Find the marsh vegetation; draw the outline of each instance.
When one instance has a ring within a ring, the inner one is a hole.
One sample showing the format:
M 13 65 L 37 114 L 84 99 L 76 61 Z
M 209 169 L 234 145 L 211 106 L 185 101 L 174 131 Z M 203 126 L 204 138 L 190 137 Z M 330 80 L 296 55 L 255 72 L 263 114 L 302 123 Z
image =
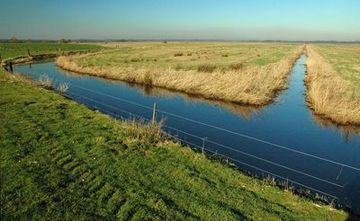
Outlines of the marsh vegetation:
M 116 46 L 114 50 L 91 55 L 69 56 L 63 56 L 56 59 L 57 65 L 64 69 L 80 73 L 142 84 L 148 84 L 201 96 L 207 98 L 256 105 L 262 105 L 272 101 L 277 91 L 286 88 L 288 76 L 293 64 L 303 50 L 303 45 L 279 44 L 268 44 L 216 43 L 189 43 L 172 42 L 167 44 L 159 43 L 124 43 Z
M 355 124 L 360 125 L 360 45 L 312 45 L 307 47 L 307 52 L 309 57 L 307 65 L 308 67 L 308 74 L 306 78 L 307 86 L 308 87 L 307 94 L 308 99 L 311 106 L 317 114 L 323 115 L 324 117 L 329 118 L 338 123 L 343 124 Z
M 99 45 L 86 44 L 66 43 L 0 43 L 0 50 L 1 56 L 3 60 L 7 59 L 14 58 L 21 56 L 29 56 L 30 51 L 30 55 L 34 55 L 52 53 L 74 51 L 92 50 L 105 48 Z

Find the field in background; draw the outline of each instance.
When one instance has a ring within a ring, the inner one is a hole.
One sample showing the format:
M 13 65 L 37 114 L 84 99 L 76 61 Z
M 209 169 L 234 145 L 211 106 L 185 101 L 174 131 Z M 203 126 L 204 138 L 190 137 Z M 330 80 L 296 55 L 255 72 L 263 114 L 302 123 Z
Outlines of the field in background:
M 360 125 L 360 45 L 312 45 L 308 47 L 308 74 L 306 79 L 308 88 L 307 95 L 311 105 L 315 112 L 333 120 L 334 121 L 341 124 L 356 124 Z
M 313 48 L 333 67 L 337 74 L 345 80 L 349 81 L 351 83 L 360 90 L 360 44 L 354 45 L 317 45 Z
M 2 59 L 4 59 L 13 58 L 21 56 L 27 56 L 28 54 L 28 50 L 29 48 L 31 54 L 38 54 L 55 53 L 59 50 L 64 51 L 72 51 L 89 50 L 100 49 L 105 48 L 99 45 L 85 44 L 65 43 L 0 43 L 0 52 Z
M 57 64 L 64 69 L 81 73 L 149 85 L 172 89 L 213 99 L 258 105 L 269 103 L 273 99 L 276 91 L 286 88 L 288 76 L 294 62 L 302 51 L 302 45 L 290 44 L 235 43 L 175 42 L 163 43 L 159 42 L 131 43 L 111 44 L 114 50 L 96 54 L 67 57 L 61 57 L 57 59 Z

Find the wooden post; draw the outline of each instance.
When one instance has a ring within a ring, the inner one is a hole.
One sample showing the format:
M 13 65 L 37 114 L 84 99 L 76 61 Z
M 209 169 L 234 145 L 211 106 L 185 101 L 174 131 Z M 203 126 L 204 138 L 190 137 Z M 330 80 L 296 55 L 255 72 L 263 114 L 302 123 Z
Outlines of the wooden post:
M 205 153 L 205 149 L 207 137 L 205 137 L 204 139 L 203 137 L 202 149 L 202 153 Z
M 27 49 L 28 55 L 30 58 L 31 56 L 30 49 Z
M 153 106 L 152 121 L 153 125 L 156 121 L 156 107 L 157 107 L 156 103 L 155 102 Z
M 11 73 L 13 73 L 13 68 L 11 60 L 9 63 L 9 68 Z

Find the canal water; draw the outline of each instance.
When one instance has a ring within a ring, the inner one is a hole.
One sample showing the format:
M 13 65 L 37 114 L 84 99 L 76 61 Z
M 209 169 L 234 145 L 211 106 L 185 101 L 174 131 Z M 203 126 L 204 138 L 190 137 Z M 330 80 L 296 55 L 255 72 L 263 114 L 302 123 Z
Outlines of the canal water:
M 14 67 L 14 71 L 38 80 L 46 76 L 53 80 L 54 88 L 64 82 L 70 86 L 66 94 L 74 100 L 87 106 L 118 118 L 138 118 L 151 119 L 152 115 L 153 103 L 157 104 L 157 120 L 164 120 L 163 130 L 192 146 L 224 158 L 237 165 L 240 169 L 261 177 L 272 177 L 297 189 L 321 195 L 330 200 L 335 199 L 340 204 L 360 212 L 360 128 L 346 126 L 338 127 L 330 122 L 315 116 L 307 106 L 305 96 L 304 77 L 306 73 L 306 56 L 302 55 L 297 61 L 294 66 L 290 77 L 288 89 L 281 92 L 275 102 L 262 108 L 256 108 L 234 104 L 205 100 L 183 94 L 155 88 L 137 86 L 122 82 L 75 74 L 60 69 L 52 62 L 27 65 L 21 65 Z

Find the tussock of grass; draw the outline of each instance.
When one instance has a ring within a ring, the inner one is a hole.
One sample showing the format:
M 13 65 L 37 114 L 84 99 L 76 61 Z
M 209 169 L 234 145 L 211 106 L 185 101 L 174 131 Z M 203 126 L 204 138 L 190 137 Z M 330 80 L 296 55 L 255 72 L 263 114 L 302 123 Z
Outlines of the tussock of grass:
M 203 65 L 198 66 L 197 71 L 200 72 L 204 72 L 211 73 L 215 71 L 217 67 L 216 65 L 207 64 L 203 64 Z
M 52 79 L 47 76 L 49 75 L 44 74 L 41 76 L 40 77 L 38 81 L 39 85 L 46 88 L 52 88 L 53 81 L 52 80 Z
M 153 81 L 151 77 L 150 73 L 145 73 L 144 76 L 144 84 L 147 85 L 152 85 L 153 83 Z
M 175 52 L 174 57 L 180 57 L 184 55 L 183 53 L 176 53 Z
M 315 113 L 323 115 L 328 118 L 329 118 L 338 123 L 343 124 L 356 124 L 360 125 L 360 91 L 350 82 L 341 77 L 334 68 L 319 55 L 313 47 L 309 46 L 307 47 L 308 61 L 307 59 L 308 73 L 306 78 L 307 88 L 307 95 L 309 102 Z
M 31 85 L 11 75 L 6 75 L 0 69 L 0 118 L 1 220 L 43 219 L 64 220 L 78 219 L 116 220 L 132 219 L 149 220 L 237 220 L 241 219 L 260 220 L 320 220 L 324 219 L 339 220 L 346 220 L 346 213 L 324 205 L 314 205 L 314 202 L 294 195 L 289 191 L 285 192 L 263 181 L 251 178 L 216 161 L 210 160 L 202 154 L 162 138 L 158 126 L 145 124 L 132 121 L 128 122 L 117 121 L 107 116 L 90 110 L 55 93 Z
M 61 93 L 66 93 L 68 91 L 69 87 L 68 83 L 64 82 L 63 82 L 59 84 L 57 88 L 57 92 L 58 91 Z
M 211 60 L 219 57 L 218 53 L 229 50 L 234 53 L 237 51 L 233 49 L 221 49 L 225 46 L 231 48 L 231 44 L 227 45 L 210 45 L 204 44 L 200 46 L 190 44 L 181 47 L 187 49 L 205 48 L 207 51 L 200 51 L 202 54 L 206 52 L 207 55 L 196 60 L 191 57 L 182 57 L 181 63 L 174 61 L 167 57 L 162 57 L 163 51 L 145 51 L 147 56 L 156 56 L 162 60 L 153 65 L 148 63 L 140 62 L 135 65 L 121 65 L 124 63 L 112 63 L 109 65 L 103 65 L 108 62 L 109 54 L 93 56 L 81 56 L 59 57 L 56 61 L 57 65 L 62 68 L 67 70 L 106 78 L 115 79 L 143 84 L 151 79 L 152 85 L 197 95 L 207 98 L 257 105 L 262 105 L 272 101 L 277 91 L 286 88 L 288 74 L 291 70 L 293 64 L 302 51 L 302 46 L 298 45 L 277 45 L 278 49 L 269 49 L 269 45 L 251 45 L 251 47 L 258 47 L 268 56 L 262 56 L 259 62 L 257 56 L 252 54 L 243 58 L 244 62 L 238 62 L 233 66 L 230 65 L 235 63 L 230 59 L 217 60 L 214 62 Z M 234 48 L 241 50 L 247 49 L 248 45 L 234 45 Z M 163 50 L 171 52 L 180 48 L 173 46 L 175 48 L 167 47 Z M 123 55 L 115 51 L 111 56 L 121 56 Z M 133 50 L 146 50 L 136 48 L 139 46 L 133 46 Z M 241 68 L 241 64 L 246 65 L 246 68 Z M 229 63 L 230 68 L 224 68 Z M 204 62 L 211 62 L 205 66 Z M 147 46 L 152 49 L 152 45 Z M 235 55 L 231 57 L 235 60 Z
M 140 62 L 143 60 L 139 58 L 131 58 L 130 61 L 133 62 Z
M 235 70 L 242 70 L 244 67 L 245 66 L 241 63 L 237 63 L 235 64 L 231 64 L 229 67 L 230 69 Z

